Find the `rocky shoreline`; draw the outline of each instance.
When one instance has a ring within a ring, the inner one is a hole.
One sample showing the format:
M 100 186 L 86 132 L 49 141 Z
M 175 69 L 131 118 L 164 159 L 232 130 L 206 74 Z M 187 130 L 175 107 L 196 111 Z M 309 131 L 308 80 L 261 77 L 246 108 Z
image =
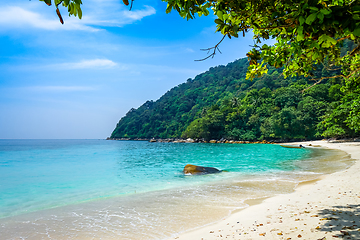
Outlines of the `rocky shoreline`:
M 303 141 L 292 140 L 294 141 L 284 140 L 279 140 L 279 139 L 267 141 L 268 140 L 256 141 L 246 141 L 230 140 L 222 138 L 223 139 L 217 140 L 213 139 L 211 140 L 199 139 L 195 139 L 187 138 L 189 139 L 174 138 L 162 139 L 150 138 L 152 139 L 144 138 L 111 138 L 109 137 L 105 140 L 127 141 L 139 141 L 158 142 L 162 142 L 183 143 L 219 143 L 240 144 L 273 144 L 289 142 L 301 142 Z M 360 142 L 360 138 L 355 138 L 351 139 L 322 139 L 322 141 L 325 141 L 334 143 L 355 142 Z
M 214 140 L 197 139 L 190 139 L 192 138 L 184 139 L 173 138 L 165 139 L 157 139 L 153 138 L 151 139 L 137 138 L 131 139 L 133 138 L 108 138 L 106 140 L 128 141 L 132 140 L 133 141 L 140 141 L 159 142 L 163 142 L 184 143 L 220 143 L 241 144 L 255 144 L 253 143 L 260 144 L 273 144 L 283 142 L 281 141 L 276 141 L 278 140 L 270 141 L 265 141 L 267 140 L 259 141 L 239 141 L 224 139 L 217 140 L 213 139 Z

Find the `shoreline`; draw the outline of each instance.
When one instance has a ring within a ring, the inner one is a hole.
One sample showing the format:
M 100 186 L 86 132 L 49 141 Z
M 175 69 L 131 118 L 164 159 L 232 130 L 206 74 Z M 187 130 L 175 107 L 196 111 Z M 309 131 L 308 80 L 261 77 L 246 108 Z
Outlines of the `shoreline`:
M 178 234 L 166 239 L 169 240 L 201 240 L 224 239 L 284 239 L 288 240 L 293 239 L 337 239 L 341 238 L 350 239 L 360 239 L 360 184 L 358 184 L 360 177 L 360 142 L 342 142 L 308 141 L 306 142 L 292 142 L 286 144 L 293 145 L 319 145 L 323 148 L 335 149 L 343 151 L 350 155 L 354 162 L 349 168 L 334 173 L 323 175 L 317 180 L 298 184 L 293 193 L 282 194 L 259 201 L 255 200 L 255 203 L 242 210 L 231 213 L 231 215 L 215 223 L 209 223 L 208 225 Z

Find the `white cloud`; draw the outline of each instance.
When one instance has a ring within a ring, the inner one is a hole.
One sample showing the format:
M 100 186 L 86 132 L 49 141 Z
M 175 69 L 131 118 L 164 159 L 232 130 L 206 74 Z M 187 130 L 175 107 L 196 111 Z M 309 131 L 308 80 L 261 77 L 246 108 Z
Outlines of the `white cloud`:
M 185 48 L 186 53 L 187 52 L 194 53 L 195 51 L 191 48 Z
M 148 16 L 152 15 L 156 13 L 156 11 L 153 7 L 147 6 L 146 5 L 144 10 L 126 11 L 124 11 L 122 12 L 123 16 L 124 16 L 132 20 L 140 20 L 145 17 Z
M 7 66 L 7 69 L 10 69 L 14 71 L 36 71 L 34 72 L 41 71 L 55 71 L 78 70 L 82 70 L 96 72 L 94 71 L 103 70 L 114 69 L 117 71 L 121 71 L 128 70 L 130 65 L 128 64 L 119 64 L 111 60 L 107 59 L 86 59 L 88 60 L 83 60 L 71 62 L 70 61 L 66 62 L 49 64 L 41 62 L 36 62 L 35 60 L 30 64 Z M 48 59 L 47 62 L 54 62 L 54 60 Z
M 107 0 L 109 1 L 100 1 L 94 0 L 92 1 L 88 1 L 82 6 L 83 14 L 83 18 L 80 20 L 75 16 L 68 17 L 67 9 L 63 7 L 59 7 L 65 22 L 62 26 L 60 22 L 53 6 L 48 7 L 43 4 L 38 2 L 31 5 L 28 3 L 18 3 L 12 6 L 0 6 L 0 29 L 19 29 L 34 28 L 46 30 L 71 30 L 94 31 L 99 31 L 101 26 L 114 26 L 119 27 L 139 21 L 145 17 L 155 14 L 156 10 L 152 6 L 147 6 L 143 9 L 129 11 L 121 1 Z
M 92 91 L 96 90 L 96 88 L 87 86 L 33 86 L 31 87 L 26 87 L 25 89 L 33 91 L 48 92 L 70 92 L 87 91 Z
M 30 11 L 17 6 L 7 6 L 9 7 L 4 7 L 0 9 L 0 24 L 1 28 L 6 28 L 10 29 L 17 28 L 35 28 L 47 30 L 79 30 L 94 31 L 98 31 L 98 29 L 84 25 L 80 22 L 70 18 L 66 22 L 63 26 L 58 20 L 47 19 L 42 15 L 36 12 Z M 56 15 L 55 10 L 53 15 Z
M 95 9 L 89 10 L 89 14 L 87 15 L 84 14 L 83 20 L 86 24 L 90 25 L 103 26 L 112 26 L 119 27 L 139 21 L 148 16 L 156 14 L 156 10 L 150 6 L 145 6 L 145 8 L 141 10 L 134 10 L 130 11 L 128 10 L 123 10 L 122 7 L 114 4 L 113 5 L 109 5 L 105 6 L 106 8 Z M 112 11 L 105 11 L 108 9 L 112 9 Z
M 107 59 L 93 59 L 89 60 L 84 60 L 79 62 L 65 63 L 60 64 L 52 65 L 52 67 L 64 69 L 97 69 L 112 68 L 118 65 L 117 64 L 117 63 Z

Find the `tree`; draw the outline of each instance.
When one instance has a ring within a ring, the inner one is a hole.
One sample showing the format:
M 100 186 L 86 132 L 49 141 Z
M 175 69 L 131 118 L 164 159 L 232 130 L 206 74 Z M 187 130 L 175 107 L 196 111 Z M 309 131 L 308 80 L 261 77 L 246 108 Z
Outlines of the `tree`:
M 223 38 L 214 47 L 206 49 L 211 52 L 205 59 L 212 57 L 219 51 L 219 45 L 225 37 L 238 37 L 241 33 L 244 37 L 251 30 L 254 34 L 254 47 L 247 55 L 250 61 L 246 78 L 253 79 L 267 73 L 269 65 L 278 68 L 283 67 L 283 76 L 303 76 L 313 78 L 315 85 L 325 79 L 340 78 L 345 82 L 342 90 L 346 95 L 342 102 L 342 106 L 346 106 L 347 111 L 341 111 L 347 114 L 346 121 L 347 127 L 359 133 L 360 117 L 359 94 L 360 86 L 360 0 L 163 0 L 168 3 L 166 13 L 176 9 L 183 18 L 191 19 L 197 16 L 208 15 L 210 9 L 216 16 L 217 31 L 223 33 Z M 316 73 L 317 65 L 323 65 L 326 74 L 317 79 L 313 77 Z M 276 43 L 271 46 L 265 44 L 261 45 L 263 40 L 275 39 Z M 331 119 L 338 121 L 344 116 L 333 113 Z M 329 121 L 328 125 L 330 129 L 334 121 Z
M 333 66 L 345 64 L 344 59 L 350 57 L 346 64 L 354 64 L 352 57 L 358 54 L 360 47 L 358 43 L 360 35 L 360 1 L 356 0 L 231 0 L 220 0 L 216 1 L 210 0 L 165 0 L 168 4 L 167 13 L 173 9 L 179 12 L 180 16 L 189 19 L 194 18 L 196 14 L 200 15 L 209 15 L 209 8 L 216 16 L 217 31 L 230 38 L 245 34 L 251 31 L 254 33 L 255 46 L 248 54 L 250 64 L 247 77 L 251 79 L 266 72 L 267 66 L 284 67 L 284 76 L 299 75 L 310 76 L 313 69 L 313 64 L 321 63 L 326 65 L 330 69 L 334 70 Z M 345 39 L 350 39 L 358 45 L 352 50 L 342 57 L 340 49 Z M 276 39 L 274 46 L 260 45 L 266 39 Z M 209 57 L 215 55 L 219 45 L 207 50 L 213 50 Z M 349 78 L 351 74 L 342 77 Z

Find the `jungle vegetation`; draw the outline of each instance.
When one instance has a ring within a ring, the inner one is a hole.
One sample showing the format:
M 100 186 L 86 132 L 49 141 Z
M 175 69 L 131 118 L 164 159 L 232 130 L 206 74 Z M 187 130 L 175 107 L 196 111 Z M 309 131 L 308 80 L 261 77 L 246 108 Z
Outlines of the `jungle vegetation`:
M 335 138 L 355 137 L 360 135 L 358 115 L 353 112 L 353 104 L 359 104 L 359 92 L 353 91 L 345 82 L 343 78 L 328 78 L 315 85 L 312 78 L 298 77 L 292 77 L 284 78 L 281 68 L 270 67 L 267 73 L 251 81 L 246 79 L 247 68 L 249 63 L 248 58 L 243 58 L 224 66 L 217 66 L 171 89 L 156 101 L 148 101 L 137 109 L 131 109 L 118 123 L 110 138 L 188 138 L 209 140 L 223 138 L 228 139 L 249 141 L 262 140 L 305 140 L 336 137 Z M 331 76 L 335 72 L 326 70 L 323 66 L 319 65 L 314 73 L 318 78 Z M 358 101 L 352 101 L 357 97 Z

